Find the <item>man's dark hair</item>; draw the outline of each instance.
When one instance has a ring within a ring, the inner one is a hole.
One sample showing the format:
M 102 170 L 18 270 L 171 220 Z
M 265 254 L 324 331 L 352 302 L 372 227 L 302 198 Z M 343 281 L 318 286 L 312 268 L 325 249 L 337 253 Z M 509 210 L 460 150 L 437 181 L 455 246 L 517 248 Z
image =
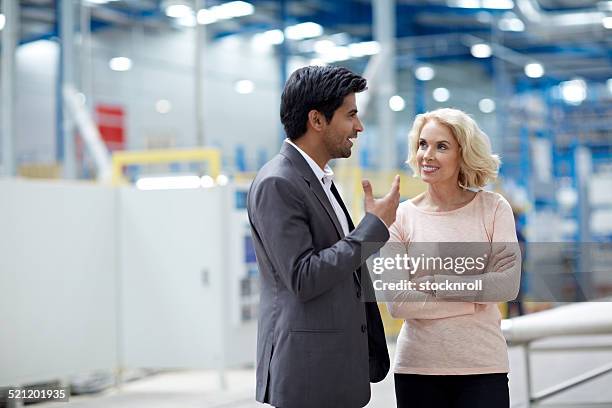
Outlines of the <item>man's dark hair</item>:
M 312 110 L 322 112 L 329 124 L 334 113 L 342 104 L 345 97 L 350 94 L 364 91 L 367 87 L 367 80 L 343 67 L 329 66 L 307 66 L 294 71 L 285 84 L 281 99 L 280 117 L 287 136 L 291 140 L 295 140 L 304 134 L 307 130 L 308 112 Z

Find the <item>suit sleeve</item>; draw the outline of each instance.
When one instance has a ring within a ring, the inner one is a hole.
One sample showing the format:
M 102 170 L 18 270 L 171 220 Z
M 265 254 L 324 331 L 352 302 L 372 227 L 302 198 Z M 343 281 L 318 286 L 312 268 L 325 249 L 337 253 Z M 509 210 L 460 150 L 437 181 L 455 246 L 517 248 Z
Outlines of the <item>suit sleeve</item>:
M 260 180 L 249 195 L 249 215 L 252 225 L 259 237 L 274 269 L 287 288 L 297 296 L 300 301 L 306 302 L 326 292 L 343 280 L 349 278 L 365 259 L 382 247 L 389 237 L 387 228 L 379 218 L 371 214 L 367 213 L 357 227 L 349 234 L 330 247 L 319 251 L 314 249 L 307 211 L 304 205 L 304 201 L 291 181 L 281 177 L 271 177 Z

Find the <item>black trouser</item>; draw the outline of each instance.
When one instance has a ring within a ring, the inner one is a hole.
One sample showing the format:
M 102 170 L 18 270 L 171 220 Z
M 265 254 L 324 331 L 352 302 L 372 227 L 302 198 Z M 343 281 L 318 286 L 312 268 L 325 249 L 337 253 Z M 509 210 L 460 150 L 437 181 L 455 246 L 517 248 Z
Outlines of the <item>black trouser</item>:
M 468 375 L 429 375 L 395 374 L 395 389 L 398 408 L 509 408 L 509 394 L 507 374 L 496 373 L 494 374 Z

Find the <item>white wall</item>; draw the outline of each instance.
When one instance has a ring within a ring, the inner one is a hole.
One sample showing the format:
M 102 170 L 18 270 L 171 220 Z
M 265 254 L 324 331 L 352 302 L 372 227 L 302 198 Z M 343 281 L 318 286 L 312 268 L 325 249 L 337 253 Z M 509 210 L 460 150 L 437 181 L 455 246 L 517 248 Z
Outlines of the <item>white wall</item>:
M 176 147 L 191 147 L 196 145 L 195 124 L 195 110 L 193 30 L 153 32 L 137 27 L 130 30 L 116 29 L 101 30 L 93 34 L 92 59 L 93 104 L 121 105 L 126 113 L 126 142 L 129 149 L 144 149 L 147 145 L 147 140 L 168 141 Z M 242 145 L 246 153 L 248 165 L 255 166 L 258 149 L 265 149 L 268 157 L 276 153 L 280 144 L 278 109 L 280 98 L 279 65 L 271 54 L 253 50 L 248 41 L 228 38 L 213 42 L 204 53 L 204 110 L 205 134 L 209 145 L 223 148 L 225 163 L 232 165 L 236 145 Z M 44 41 L 21 46 L 18 53 L 17 161 L 53 161 L 55 157 L 56 135 L 55 112 L 58 51 L 57 43 Z M 132 58 L 133 68 L 126 72 L 116 72 L 109 69 L 108 60 L 116 55 Z M 234 92 L 234 82 L 241 79 L 251 79 L 255 84 L 255 91 L 247 96 Z M 168 114 L 159 114 L 154 108 L 158 99 L 168 99 L 173 107 Z M 78 51 L 75 56 L 76 62 L 80 59 Z
M 0 180 L 0 301 L 0 384 L 28 383 L 99 370 L 111 370 L 116 364 L 117 355 L 116 320 L 116 286 L 114 200 L 112 188 L 81 183 L 64 183 Z

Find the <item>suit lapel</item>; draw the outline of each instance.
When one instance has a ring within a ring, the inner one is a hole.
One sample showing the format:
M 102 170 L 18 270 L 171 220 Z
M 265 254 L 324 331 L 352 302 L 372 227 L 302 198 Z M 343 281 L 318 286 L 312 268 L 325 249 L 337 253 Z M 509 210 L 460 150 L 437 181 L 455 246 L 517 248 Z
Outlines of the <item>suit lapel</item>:
M 307 183 L 327 213 L 333 224 L 340 238 L 345 237 L 340 223 L 327 196 L 324 191 L 320 181 L 316 177 L 314 173 L 306 161 L 298 151 L 292 146 L 287 143 L 283 143 L 281 150 L 281 154 L 290 159 Z
M 300 173 L 307 183 L 327 213 L 333 224 L 337 232 L 340 239 L 345 236 L 339 221 L 333 208 L 319 181 L 306 161 L 298 151 L 294 147 L 287 143 L 283 143 L 280 153 L 289 159 Z M 354 225 L 348 212 L 336 188 L 333 185 L 332 191 L 346 216 L 350 231 L 354 230 Z M 361 272 L 361 267 L 352 273 L 357 286 L 361 289 L 361 284 L 359 275 Z

